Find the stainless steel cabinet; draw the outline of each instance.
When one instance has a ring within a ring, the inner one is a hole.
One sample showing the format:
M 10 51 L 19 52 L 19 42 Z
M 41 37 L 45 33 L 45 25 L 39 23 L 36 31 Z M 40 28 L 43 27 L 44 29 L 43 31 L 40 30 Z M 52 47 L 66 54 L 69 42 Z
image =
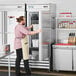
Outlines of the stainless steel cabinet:
M 57 70 L 57 71 L 61 70 L 66 71 L 72 71 L 72 48 L 68 48 L 66 47 L 67 48 L 62 47 L 64 48 L 60 47 L 61 48 L 57 47 L 59 48 L 55 47 L 53 49 L 53 70 Z M 75 51 L 75 53 L 76 53 L 76 52 Z M 75 59 L 75 61 L 76 61 L 76 60 Z
M 73 71 L 76 71 L 76 49 L 73 49 Z

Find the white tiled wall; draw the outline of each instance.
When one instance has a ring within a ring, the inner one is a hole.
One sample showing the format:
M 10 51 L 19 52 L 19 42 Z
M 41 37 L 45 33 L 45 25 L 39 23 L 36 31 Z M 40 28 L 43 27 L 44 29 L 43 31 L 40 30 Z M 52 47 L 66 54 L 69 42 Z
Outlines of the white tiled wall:
M 6 0 L 8 1 L 4 0 L 0 0 L 0 4 L 21 4 L 30 3 L 34 3 L 38 4 L 39 2 L 39 4 L 48 3 L 56 3 L 57 7 L 57 15 L 59 12 L 70 11 L 73 13 L 73 16 L 76 16 L 76 7 L 75 9 L 76 5 L 76 0 Z M 5 1 L 6 1 L 6 2 L 5 3 Z
M 73 14 L 73 16 L 76 16 L 76 0 L 56 0 L 57 8 L 57 14 L 60 12 L 71 11 Z

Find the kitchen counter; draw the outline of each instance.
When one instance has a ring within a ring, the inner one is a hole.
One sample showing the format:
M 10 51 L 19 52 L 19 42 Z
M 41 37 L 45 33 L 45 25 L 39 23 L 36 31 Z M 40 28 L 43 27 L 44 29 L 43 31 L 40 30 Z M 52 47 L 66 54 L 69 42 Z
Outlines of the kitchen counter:
M 53 45 L 53 70 L 62 71 L 76 71 L 76 45 Z
M 53 45 L 53 48 L 71 48 L 76 49 L 76 45 Z

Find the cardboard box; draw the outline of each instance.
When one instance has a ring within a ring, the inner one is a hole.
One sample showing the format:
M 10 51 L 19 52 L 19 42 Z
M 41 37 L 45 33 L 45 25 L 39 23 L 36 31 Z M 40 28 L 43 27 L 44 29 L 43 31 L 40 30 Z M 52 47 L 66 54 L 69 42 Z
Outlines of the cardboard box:
M 70 43 L 74 45 L 76 44 L 76 37 L 69 37 L 68 39 L 68 43 Z

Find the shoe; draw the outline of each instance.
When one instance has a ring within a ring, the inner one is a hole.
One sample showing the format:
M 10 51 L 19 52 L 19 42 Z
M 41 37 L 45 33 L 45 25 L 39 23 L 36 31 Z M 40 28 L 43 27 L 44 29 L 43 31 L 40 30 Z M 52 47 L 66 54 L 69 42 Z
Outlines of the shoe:
M 21 73 L 17 73 L 19 74 L 16 74 L 16 76 L 21 76 Z
M 30 74 L 25 74 L 25 76 L 31 76 L 31 72 Z

